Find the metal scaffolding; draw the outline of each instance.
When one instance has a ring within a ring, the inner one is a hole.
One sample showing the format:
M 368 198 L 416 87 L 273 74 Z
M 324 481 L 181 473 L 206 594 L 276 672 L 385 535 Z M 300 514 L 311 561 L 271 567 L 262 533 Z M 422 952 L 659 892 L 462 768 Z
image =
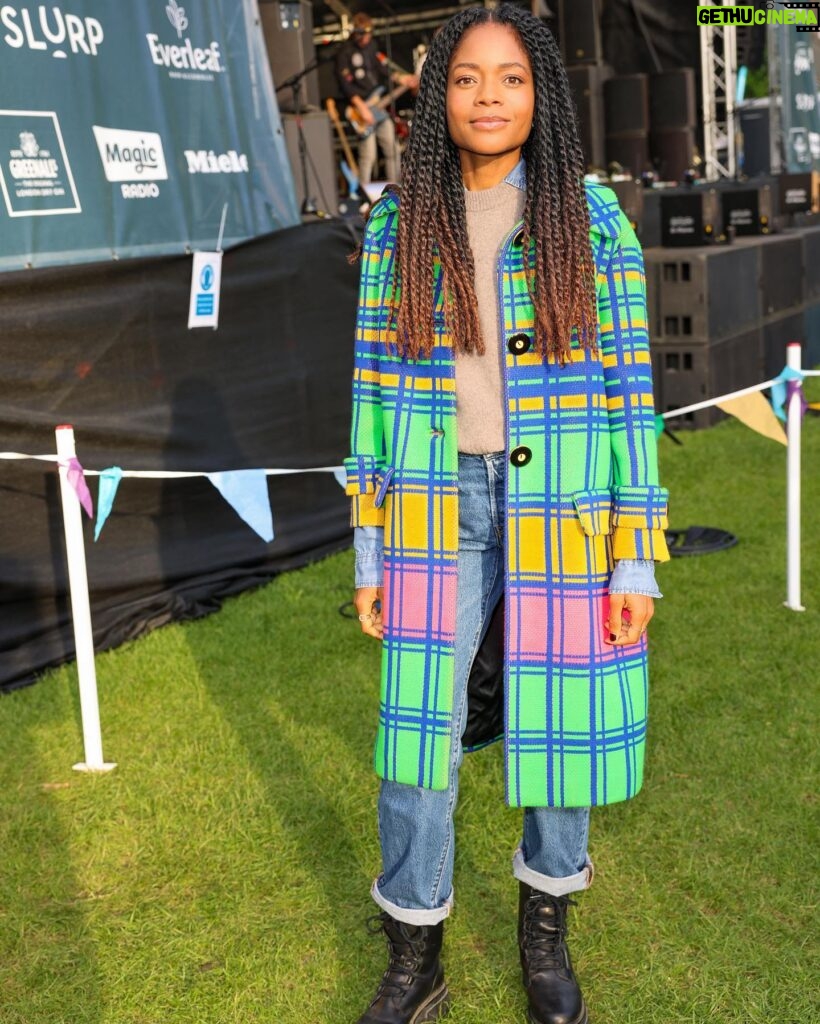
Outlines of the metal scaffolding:
M 725 177 L 734 178 L 737 172 L 735 101 L 737 86 L 737 30 L 735 25 L 708 25 L 700 26 L 703 125 L 704 129 L 704 176 L 708 181 Z M 735 7 L 734 0 L 700 0 L 702 6 Z

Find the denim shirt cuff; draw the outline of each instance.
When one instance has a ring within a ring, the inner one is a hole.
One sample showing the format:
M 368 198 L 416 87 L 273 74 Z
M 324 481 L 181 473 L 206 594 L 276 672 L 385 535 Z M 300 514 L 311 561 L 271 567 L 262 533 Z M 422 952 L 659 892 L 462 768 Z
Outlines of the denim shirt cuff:
M 355 557 L 354 582 L 356 590 L 363 587 L 383 587 L 384 528 L 380 526 L 365 526 L 354 528 L 354 545 Z
M 617 563 L 611 577 L 609 588 L 609 594 L 636 594 L 658 598 L 663 596 L 659 589 L 655 579 L 654 560 L 638 559 L 621 559 Z

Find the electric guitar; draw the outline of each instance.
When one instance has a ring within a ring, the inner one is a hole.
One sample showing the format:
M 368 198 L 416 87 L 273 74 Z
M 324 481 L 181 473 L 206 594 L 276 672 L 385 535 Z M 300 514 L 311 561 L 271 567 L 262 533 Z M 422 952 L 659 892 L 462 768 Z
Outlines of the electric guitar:
M 353 104 L 349 104 L 345 110 L 345 117 L 352 128 L 361 139 L 365 139 L 375 131 L 376 127 L 389 117 L 387 109 L 395 98 L 408 91 L 410 87 L 405 85 L 400 85 L 384 96 L 384 87 L 379 87 L 370 94 L 364 101 L 370 109 L 374 119 L 374 124 L 367 124 Z
M 334 99 L 329 97 L 325 102 L 327 112 L 335 127 L 345 158 L 340 161 L 340 167 L 348 186 L 348 193 L 351 198 L 367 198 L 361 187 L 358 178 L 358 166 L 349 145 Z

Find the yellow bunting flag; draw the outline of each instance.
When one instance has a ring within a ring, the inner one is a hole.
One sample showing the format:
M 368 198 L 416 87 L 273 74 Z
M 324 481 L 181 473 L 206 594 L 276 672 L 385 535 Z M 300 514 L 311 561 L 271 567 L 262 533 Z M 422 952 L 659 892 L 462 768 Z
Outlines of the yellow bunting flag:
M 787 445 L 787 435 L 782 425 L 776 416 L 769 402 L 759 390 L 724 402 L 717 403 L 718 407 L 730 415 L 734 416 L 747 426 L 766 437 Z

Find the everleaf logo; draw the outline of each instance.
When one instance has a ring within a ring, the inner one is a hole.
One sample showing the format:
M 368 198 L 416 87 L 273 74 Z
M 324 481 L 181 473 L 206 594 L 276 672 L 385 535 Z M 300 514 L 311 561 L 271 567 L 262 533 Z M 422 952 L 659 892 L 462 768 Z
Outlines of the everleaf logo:
M 185 13 L 185 9 L 179 6 L 176 0 L 171 0 L 166 8 L 166 12 L 171 23 L 177 32 L 179 39 L 183 38 L 183 31 L 187 28 L 189 23 Z

